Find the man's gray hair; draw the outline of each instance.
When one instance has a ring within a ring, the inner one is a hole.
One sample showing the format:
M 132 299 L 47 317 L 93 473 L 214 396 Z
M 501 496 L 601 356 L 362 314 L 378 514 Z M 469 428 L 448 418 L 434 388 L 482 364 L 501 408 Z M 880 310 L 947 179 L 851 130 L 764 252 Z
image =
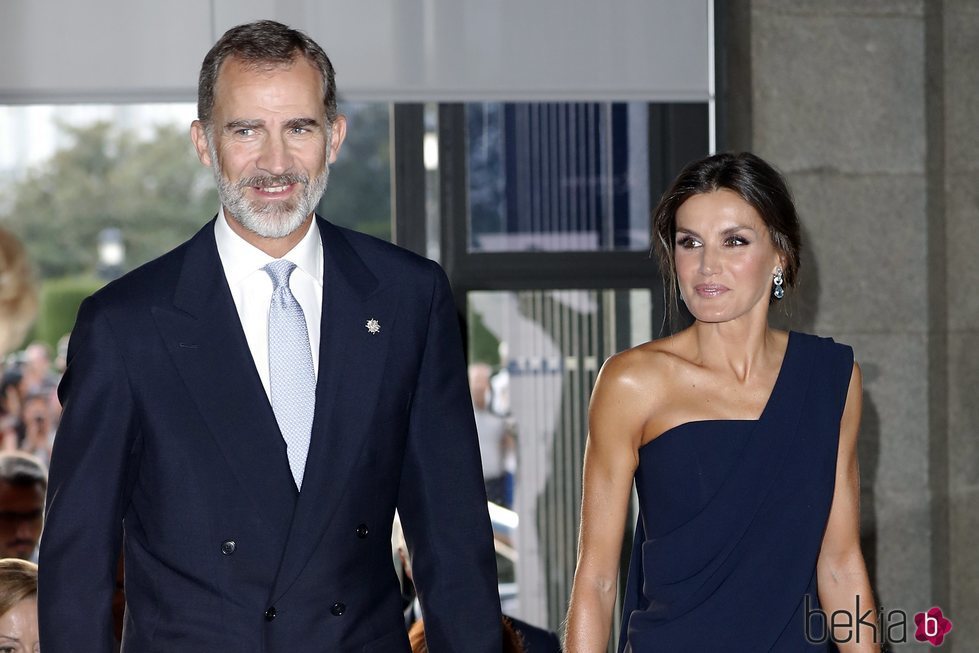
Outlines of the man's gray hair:
M 334 68 L 322 48 L 304 33 L 272 20 L 262 20 L 233 27 L 225 33 L 205 56 L 199 76 L 198 99 L 198 118 L 207 128 L 210 123 L 214 102 L 214 91 L 220 69 L 225 60 L 230 57 L 257 67 L 293 64 L 298 56 L 302 56 L 315 68 L 320 71 L 323 82 L 323 104 L 327 123 L 332 124 L 338 115 Z

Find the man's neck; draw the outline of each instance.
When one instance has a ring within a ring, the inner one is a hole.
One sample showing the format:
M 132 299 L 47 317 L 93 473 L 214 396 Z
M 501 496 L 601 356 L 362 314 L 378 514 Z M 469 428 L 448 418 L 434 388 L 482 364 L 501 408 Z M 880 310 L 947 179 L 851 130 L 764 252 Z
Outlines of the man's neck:
M 262 236 L 247 229 L 236 220 L 229 217 L 227 209 L 223 209 L 221 219 L 225 219 L 230 228 L 240 237 L 247 242 L 275 259 L 281 258 L 295 247 L 301 241 L 308 231 L 313 217 L 312 212 L 299 227 L 289 234 L 280 238 L 271 238 Z

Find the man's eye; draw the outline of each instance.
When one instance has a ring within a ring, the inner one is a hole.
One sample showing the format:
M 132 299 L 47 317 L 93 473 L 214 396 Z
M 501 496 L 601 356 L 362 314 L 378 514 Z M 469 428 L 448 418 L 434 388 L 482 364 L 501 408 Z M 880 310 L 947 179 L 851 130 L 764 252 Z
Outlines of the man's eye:
M 234 131 L 236 135 L 246 137 L 250 136 L 254 134 L 254 129 L 250 128 L 240 128 Z

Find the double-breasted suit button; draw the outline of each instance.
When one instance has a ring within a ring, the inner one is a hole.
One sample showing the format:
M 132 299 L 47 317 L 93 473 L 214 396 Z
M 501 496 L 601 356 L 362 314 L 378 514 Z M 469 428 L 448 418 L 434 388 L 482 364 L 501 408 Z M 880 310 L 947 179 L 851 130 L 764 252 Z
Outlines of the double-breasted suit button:
M 361 522 L 356 528 L 356 533 L 357 537 L 361 539 L 365 539 L 369 534 L 369 530 L 367 524 Z
M 337 602 L 332 605 L 331 609 L 331 613 L 335 616 L 339 616 L 343 615 L 346 610 L 346 605 L 341 602 Z
M 223 555 L 228 556 L 232 555 L 236 550 L 236 542 L 232 540 L 227 540 L 229 541 L 224 541 L 221 545 L 221 551 Z
M 276 607 L 272 606 L 265 611 L 264 616 L 266 621 L 271 621 L 275 619 L 277 614 Z

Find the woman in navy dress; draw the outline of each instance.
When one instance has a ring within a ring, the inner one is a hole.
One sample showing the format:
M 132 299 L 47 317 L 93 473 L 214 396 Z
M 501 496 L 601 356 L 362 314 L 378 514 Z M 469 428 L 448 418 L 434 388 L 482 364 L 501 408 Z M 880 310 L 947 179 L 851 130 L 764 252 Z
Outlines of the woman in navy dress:
M 861 375 L 850 348 L 827 339 L 769 327 L 768 308 L 795 285 L 799 267 L 800 231 L 796 212 L 782 176 L 752 153 L 716 155 L 689 165 L 663 197 L 654 213 L 654 241 L 665 282 L 675 298 L 677 291 L 696 321 L 688 329 L 615 355 L 602 368 L 591 399 L 578 558 L 567 624 L 566 653 L 605 652 L 611 628 L 624 529 L 633 481 L 639 497 L 639 515 L 625 596 L 619 650 L 631 653 L 828 651 L 833 640 L 842 652 L 877 651 L 875 608 L 859 540 L 857 436 L 861 407 Z

